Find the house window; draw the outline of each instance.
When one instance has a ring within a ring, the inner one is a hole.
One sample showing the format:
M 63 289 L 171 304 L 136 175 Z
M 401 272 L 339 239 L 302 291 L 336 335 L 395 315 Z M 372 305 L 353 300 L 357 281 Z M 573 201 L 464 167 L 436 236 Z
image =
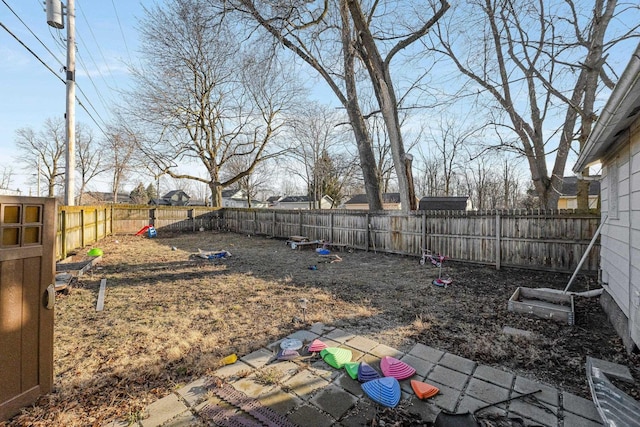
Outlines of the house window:
M 608 214 L 609 218 L 614 219 L 618 219 L 619 213 L 619 170 L 616 158 L 609 166 L 608 176 L 609 178 L 609 210 Z

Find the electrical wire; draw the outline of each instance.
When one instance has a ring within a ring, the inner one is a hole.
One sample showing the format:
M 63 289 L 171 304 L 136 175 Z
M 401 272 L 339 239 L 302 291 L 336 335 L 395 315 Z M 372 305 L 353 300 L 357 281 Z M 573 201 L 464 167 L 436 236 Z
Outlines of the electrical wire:
M 64 67 L 63 63 L 42 41 L 31 29 L 20 17 L 5 0 L 1 0 L 4 4 L 13 14 L 27 29 L 34 37 L 47 51 L 60 65 Z
M 0 21 L 0 26 L 3 28 L 17 41 L 43 65 L 63 83 L 66 84 L 66 82 L 47 64 L 32 50 L 20 39 L 12 32 Z
M 128 58 L 130 63 L 133 63 L 128 46 L 126 38 L 124 34 L 122 26 L 116 6 L 114 2 L 114 0 L 111 0 L 116 17 L 116 21 L 117 20 L 121 35 L 124 43 Z
M 47 64 L 31 49 L 18 37 L 8 28 L 0 21 L 0 26 L 6 31 L 19 43 L 30 53 L 43 65 L 59 80 L 66 85 L 65 79 L 63 79 Z M 91 113 L 76 95 L 76 100 L 81 108 L 83 109 L 106 138 L 109 135 L 106 132 L 93 116 Z M 87 102 L 90 102 L 84 93 L 78 88 L 81 92 L 87 98 Z

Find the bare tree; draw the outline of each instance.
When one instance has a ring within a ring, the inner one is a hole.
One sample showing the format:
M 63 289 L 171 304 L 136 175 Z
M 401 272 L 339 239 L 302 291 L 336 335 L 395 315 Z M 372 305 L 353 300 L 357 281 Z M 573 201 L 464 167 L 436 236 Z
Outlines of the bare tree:
M 462 172 L 464 168 L 460 159 L 460 155 L 465 146 L 470 145 L 473 138 L 477 136 L 479 130 L 467 125 L 456 125 L 453 119 L 440 118 L 435 125 L 435 128 L 430 128 L 426 141 L 434 160 L 440 164 L 441 178 L 444 195 L 448 196 L 452 195 L 452 181 L 456 174 Z
M 370 85 L 374 92 L 387 129 L 392 155 L 400 190 L 403 210 L 415 209 L 414 189 L 408 185 L 412 178 L 408 169 L 398 113 L 399 103 L 394 87 L 390 69 L 392 59 L 424 36 L 448 8 L 446 1 L 441 0 L 438 7 L 431 10 L 423 5 L 406 2 L 406 8 L 396 2 L 372 2 L 369 10 L 363 10 L 359 1 L 351 0 L 325 1 L 320 9 L 315 2 L 292 5 L 251 0 L 236 0 L 244 9 L 280 43 L 295 53 L 322 76 L 347 111 L 358 148 L 365 187 L 371 209 L 376 210 L 383 208 L 371 145 L 358 99 L 358 91 L 356 83 L 356 56 L 368 72 Z M 332 53 L 340 42 L 343 56 L 342 70 L 335 71 L 336 64 Z M 421 21 L 422 13 L 415 13 L 415 10 L 434 12 L 428 21 Z M 418 21 L 410 22 L 410 17 L 417 17 Z M 339 20 L 334 18 L 339 11 Z M 378 13 L 381 9 L 388 13 Z
M 345 140 L 349 137 L 337 127 L 343 117 L 331 108 L 315 103 L 301 105 L 305 110 L 300 112 L 291 120 L 291 135 L 285 140 L 289 148 L 287 154 L 294 160 L 288 167 L 289 173 L 299 177 L 306 185 L 308 194 L 312 197 L 312 207 L 319 208 L 322 196 L 327 195 L 331 197 L 335 203 L 339 203 L 342 196 L 342 191 L 346 183 L 353 175 L 354 163 L 351 156 L 346 153 Z
M 1 167 L 0 165 L 0 188 L 8 189 L 12 183 L 13 175 L 13 168 L 10 166 L 6 165 L 2 165 Z
M 391 76 L 390 65 L 393 58 L 398 54 L 423 37 L 437 22 L 449 8 L 449 4 L 444 0 L 440 0 L 439 8 L 435 9 L 431 18 L 426 21 L 418 23 L 415 27 L 403 25 L 402 33 L 396 32 L 395 27 L 398 23 L 394 20 L 388 20 L 385 27 L 382 23 L 379 28 L 372 24 L 373 20 L 379 16 L 378 7 L 383 7 L 382 2 L 373 2 L 370 10 L 365 12 L 360 1 L 356 0 L 346 0 L 353 24 L 358 33 L 357 44 L 359 55 L 367 70 L 380 108 L 381 113 L 386 125 L 400 192 L 401 204 L 404 210 L 417 210 L 414 186 L 408 184 L 413 182 L 410 169 L 406 167 L 405 149 L 402 137 L 401 125 L 398 113 L 399 105 Z M 380 50 L 382 48 L 388 49 L 384 57 Z
M 498 134 L 502 134 L 501 147 L 517 151 L 527 160 L 534 187 L 543 206 L 552 209 L 556 207 L 568 154 L 577 132 L 579 141 L 585 141 L 594 118 L 594 99 L 603 83 L 611 85 L 606 53 L 623 40 L 635 34 L 640 25 L 637 20 L 619 32 L 607 31 L 612 20 L 623 22 L 627 14 L 638 9 L 638 5 L 618 4 L 617 0 L 559 0 L 551 3 L 545 0 L 467 0 L 452 14 L 447 22 L 439 22 L 430 47 L 451 59 L 457 68 L 469 81 L 467 95 L 475 95 L 479 101 L 489 103 L 484 110 L 491 115 Z M 554 128 L 552 124 L 554 120 L 562 123 Z M 552 168 L 550 173 L 547 166 L 551 158 Z
M 23 164 L 25 169 L 29 171 L 36 171 L 45 180 L 47 188 L 47 197 L 55 197 L 55 187 L 60 183 L 60 179 L 64 176 L 65 132 L 65 123 L 63 119 L 58 119 L 48 118 L 45 121 L 41 130 L 37 132 L 31 127 L 20 128 L 16 132 L 16 147 L 21 155 L 19 161 Z
M 125 124 L 110 126 L 107 131 L 107 137 L 105 143 L 106 155 L 105 162 L 105 166 L 111 173 L 111 189 L 113 196 L 113 202 L 117 204 L 118 198 L 118 194 L 121 190 L 127 179 L 129 174 L 136 170 L 139 165 L 137 157 L 139 144 L 138 136 L 129 130 Z
M 245 175 L 235 183 L 236 187 L 244 192 L 248 207 L 252 207 L 253 200 L 257 198 L 259 194 L 264 193 L 269 187 L 274 175 L 274 170 L 270 166 L 268 162 L 264 161 L 259 163 L 252 171 L 251 174 Z M 235 176 L 240 174 L 249 168 L 249 159 L 245 157 L 235 157 L 228 162 L 223 175 L 223 180 L 225 176 Z
M 80 179 L 80 187 L 78 193 L 78 204 L 82 206 L 82 200 L 88 184 L 96 177 L 109 169 L 103 161 L 104 153 L 104 146 L 96 141 L 90 128 L 86 128 L 77 123 L 76 128 L 76 166 L 78 170 Z
M 172 177 L 206 183 L 212 192 L 214 206 L 220 206 L 222 189 L 233 185 L 251 174 L 259 163 L 280 154 L 269 150 L 270 143 L 285 125 L 284 114 L 293 102 L 296 89 L 287 78 L 290 73 L 279 72 L 277 58 L 262 54 L 259 43 L 253 51 L 248 47 L 259 42 L 249 34 L 240 34 L 241 28 L 233 23 L 221 22 L 204 0 L 171 0 L 146 10 L 146 15 L 141 25 L 143 66 L 135 70 L 136 88 L 130 97 L 133 105 L 132 112 L 145 127 L 144 133 L 148 136 L 142 147 L 145 153 L 163 173 Z M 241 156 L 247 168 L 234 174 L 224 173 L 228 163 Z M 207 172 L 206 178 L 198 173 L 195 164 Z M 188 170 L 178 168 L 181 164 L 190 166 Z
M 325 1 L 322 7 L 316 8 L 314 4 L 295 4 L 291 5 L 265 2 L 257 0 L 233 0 L 234 7 L 245 12 L 247 16 L 271 34 L 275 42 L 284 46 L 300 58 L 321 76 L 347 112 L 356 143 L 366 193 L 371 210 L 382 210 L 382 201 L 380 187 L 380 177 L 376 174 L 375 160 L 370 137 L 359 101 L 356 74 L 356 65 L 357 53 L 353 26 L 345 0 L 333 1 Z

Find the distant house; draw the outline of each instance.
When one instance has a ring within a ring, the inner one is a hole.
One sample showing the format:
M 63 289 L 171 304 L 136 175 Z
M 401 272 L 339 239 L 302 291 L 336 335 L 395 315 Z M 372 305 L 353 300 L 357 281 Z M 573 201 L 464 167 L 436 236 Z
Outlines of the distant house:
M 562 187 L 560 190 L 560 194 L 557 207 L 560 209 L 577 209 L 577 188 L 578 178 L 574 176 L 563 177 Z M 594 209 L 598 208 L 598 202 L 600 191 L 600 181 L 590 181 L 589 194 L 589 208 Z M 592 177 L 597 179 L 600 177 Z
M 0 195 L 4 195 L 19 196 L 21 195 L 21 191 L 19 190 L 12 190 L 4 188 L 0 188 Z
M 85 192 L 82 196 L 82 204 L 85 205 L 108 204 L 114 203 L 114 194 L 111 192 Z M 129 192 L 117 192 L 117 199 L 115 203 L 124 204 L 130 204 L 132 203 Z
M 268 205 L 268 207 L 274 207 L 281 201 L 283 197 L 281 196 L 270 196 L 266 201 L 266 202 Z
M 640 347 L 640 78 L 640 45 L 639 43 L 629 63 L 619 79 L 591 132 L 573 168 L 574 173 L 579 174 L 585 167 L 600 162 L 602 166 L 601 189 L 601 215 L 603 223 L 600 239 L 600 266 L 603 291 L 600 302 L 629 351 L 635 346 Z
M 278 209 L 296 209 L 300 210 L 309 209 L 313 209 L 314 204 L 310 196 L 288 196 L 281 199 L 274 207 Z M 319 209 L 332 209 L 333 201 L 330 197 L 325 195 L 321 198 L 320 203 Z M 316 204 L 317 207 L 317 201 Z
M 247 194 L 245 190 L 228 189 L 222 191 L 222 207 L 226 207 L 247 208 L 248 206 L 247 198 Z
M 469 211 L 473 209 L 471 199 L 467 196 L 446 196 L 442 197 L 423 197 L 419 202 L 419 210 L 435 210 L 458 211 Z
M 148 203 L 152 205 L 163 206 L 185 206 L 189 205 L 190 196 L 186 194 L 183 190 L 174 190 L 165 194 L 162 198 L 157 199 L 153 199 Z
M 357 194 L 352 197 L 348 201 L 344 203 L 343 207 L 346 209 L 361 210 L 369 210 L 369 206 L 368 199 L 366 194 Z M 400 200 L 400 193 L 394 192 L 396 193 L 383 193 L 382 197 L 383 207 L 384 210 L 399 210 L 402 208 Z M 416 200 L 417 203 L 417 197 Z

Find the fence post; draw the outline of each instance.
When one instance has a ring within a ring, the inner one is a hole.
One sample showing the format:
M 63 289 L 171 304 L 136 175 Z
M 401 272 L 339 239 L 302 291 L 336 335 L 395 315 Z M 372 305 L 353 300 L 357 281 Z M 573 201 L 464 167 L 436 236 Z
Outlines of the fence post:
M 330 242 L 334 243 L 334 215 L 332 211 L 330 214 L 330 231 L 329 238 Z
M 272 236 L 275 237 L 279 237 L 276 233 L 276 211 L 274 207 L 273 211 L 272 220 Z
M 497 210 L 496 215 L 496 236 L 495 240 L 496 266 L 496 270 L 501 270 L 501 242 L 500 237 L 501 239 L 501 217 L 499 212 Z
M 254 227 L 253 225 L 254 231 L 254 235 L 257 235 L 260 230 L 259 230 L 257 218 L 257 209 L 256 211 L 254 207 L 253 216 L 254 217 L 253 219 Z
M 299 236 L 302 236 L 303 234 L 302 216 L 302 210 L 299 210 L 299 230 Z
M 189 209 L 187 213 L 188 215 L 188 219 L 190 219 L 192 224 L 192 232 L 195 232 L 196 230 L 195 218 L 193 214 L 194 210 L 195 209 Z
M 369 251 L 370 241 L 370 217 L 368 213 L 364 216 L 366 216 L 366 222 L 365 231 L 366 229 L 365 236 L 365 243 L 367 253 Z
M 67 237 L 66 210 L 62 209 L 64 210 L 61 210 L 61 228 L 60 226 L 61 232 L 61 259 L 66 259 L 67 257 Z
M 428 247 L 426 240 L 427 236 L 426 235 L 426 214 L 424 211 L 422 214 L 422 226 L 421 224 L 422 230 L 422 246 L 421 250 L 423 251 L 429 248 Z
M 155 227 L 155 217 L 156 209 L 150 209 L 149 212 L 149 224 Z
M 81 246 L 84 248 L 86 244 L 85 229 L 85 210 L 81 208 L 80 213 L 80 218 L 81 238 Z
M 95 208 L 95 216 L 94 214 L 95 220 L 95 238 L 94 242 L 98 242 L 100 238 L 99 233 L 99 226 L 98 221 L 99 223 L 99 215 L 98 208 Z

